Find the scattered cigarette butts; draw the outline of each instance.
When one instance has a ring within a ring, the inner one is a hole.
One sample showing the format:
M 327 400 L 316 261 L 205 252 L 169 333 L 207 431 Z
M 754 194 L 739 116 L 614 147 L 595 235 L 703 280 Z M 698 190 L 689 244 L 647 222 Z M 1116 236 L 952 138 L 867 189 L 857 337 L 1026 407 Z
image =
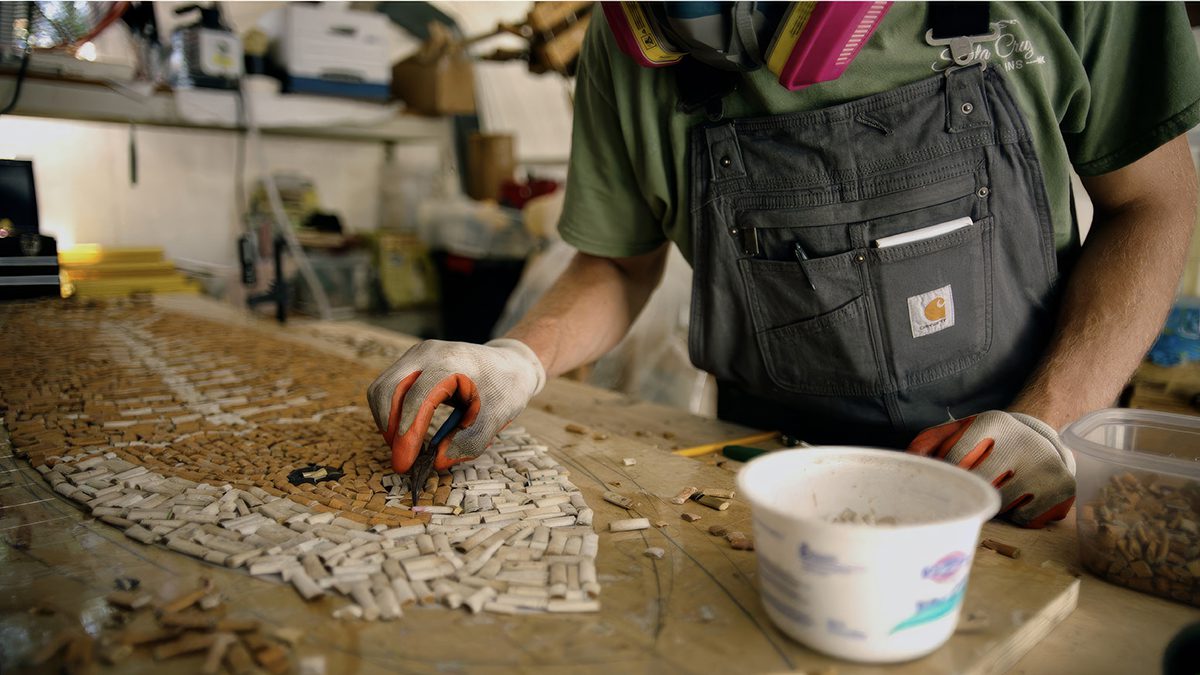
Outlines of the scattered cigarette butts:
M 1020 557 L 1021 552 L 1018 547 L 991 539 L 985 539 L 980 543 L 983 547 L 994 551 L 1004 556 L 1015 559 Z
M 623 458 L 622 462 L 624 466 L 634 466 L 637 462 L 635 458 L 625 457 L 627 458 Z
M 132 546 L 156 546 L 283 585 L 305 599 L 352 596 L 354 607 L 345 613 L 363 619 L 400 620 L 401 607 L 415 603 L 459 608 L 483 584 L 497 595 L 484 601 L 527 612 L 596 612 L 600 590 L 594 563 L 602 539 L 596 522 L 642 515 L 594 510 L 595 492 L 584 495 L 571 469 L 556 460 L 552 446 L 517 425 L 502 430 L 478 460 L 434 472 L 419 486 L 393 471 L 378 450 L 378 432 L 361 413 L 361 367 L 331 362 L 319 349 L 308 353 L 286 341 L 236 328 L 198 323 L 149 306 L 87 305 L 76 314 L 20 309 L 4 313 L 4 343 L 17 342 L 12 331 L 42 329 L 50 318 L 69 335 L 56 368 L 30 369 L 27 381 L 4 380 L 5 423 L 13 422 L 13 454 L 28 461 L 54 491 L 86 508 L 95 522 L 122 530 Z M 210 650 L 213 660 L 234 673 L 261 668 L 269 672 L 296 666 L 269 644 L 273 629 L 236 616 L 245 598 L 215 591 L 208 581 L 187 575 L 153 591 L 135 589 L 136 579 L 113 579 L 109 572 L 99 596 L 115 591 L 105 609 L 124 642 L 89 636 L 94 649 L 68 639 L 59 650 L 102 655 L 110 643 L 147 654 L 157 645 L 161 655 L 195 647 L 195 671 Z M 552 564 L 564 565 L 562 593 L 547 604 L 536 592 Z M 553 438 L 582 445 L 609 434 L 574 423 Z M 183 640 L 196 632 L 235 635 L 238 646 L 200 647 Z M 97 370 L 86 355 L 107 351 L 113 335 L 122 357 Z M 625 509 L 644 502 L 631 487 L 631 496 L 609 495 L 611 502 Z M 607 460 L 610 470 L 622 465 L 615 440 Z M 98 320 L 117 328 L 109 337 L 94 335 Z M 276 350 L 286 348 L 290 364 L 280 371 Z M 251 343 L 251 356 L 235 348 Z M 151 315 L 154 330 L 143 329 Z
M 656 559 L 662 559 L 665 555 L 665 549 L 658 547 L 651 547 L 644 550 L 644 555 Z
M 712 488 L 702 488 L 698 491 L 701 495 L 706 496 L 715 497 L 721 499 L 733 499 L 735 494 L 734 489 Z
M 715 524 L 709 527 L 708 531 L 710 535 L 723 537 L 728 532 L 728 528 L 723 525 Z
M 570 433 L 582 435 L 587 434 L 588 430 L 584 427 L 574 423 L 570 423 L 564 426 L 564 430 Z
M 680 515 L 682 519 L 688 522 L 693 522 L 697 521 L 701 519 L 700 515 L 688 512 L 685 512 Z

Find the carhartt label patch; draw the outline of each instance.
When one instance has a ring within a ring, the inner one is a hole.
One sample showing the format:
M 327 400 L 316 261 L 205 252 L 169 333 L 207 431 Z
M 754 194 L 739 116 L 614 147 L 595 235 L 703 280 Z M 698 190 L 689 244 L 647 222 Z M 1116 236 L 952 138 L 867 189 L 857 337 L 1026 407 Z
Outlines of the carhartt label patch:
M 948 285 L 935 290 L 907 298 L 912 336 L 916 338 L 932 334 L 953 326 L 955 322 L 954 304 L 951 285 Z

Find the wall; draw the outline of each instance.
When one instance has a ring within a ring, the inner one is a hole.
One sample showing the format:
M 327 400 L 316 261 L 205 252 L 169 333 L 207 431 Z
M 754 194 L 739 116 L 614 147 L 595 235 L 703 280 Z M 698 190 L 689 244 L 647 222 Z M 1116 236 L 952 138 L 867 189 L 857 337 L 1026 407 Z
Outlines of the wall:
M 0 157 L 33 158 L 42 230 L 58 238 L 62 247 L 77 243 L 99 243 L 110 246 L 161 245 L 169 256 L 222 264 L 235 263 L 234 241 L 240 230 L 236 200 L 236 135 L 230 132 L 137 127 L 138 184 L 129 181 L 130 127 L 121 125 L 7 117 L 0 119 Z M 350 229 L 374 229 L 378 222 L 379 175 L 384 155 L 381 144 L 274 138 L 266 138 L 265 149 L 272 170 L 300 170 L 314 179 L 323 207 L 341 214 Z M 247 195 L 257 174 L 251 160 L 246 171 Z
M 141 127 L 136 129 L 139 183 L 132 185 L 129 176 L 130 128 L 125 125 L 0 116 L 0 158 L 33 158 L 43 230 L 60 239 L 60 245 L 95 242 L 110 246 L 161 245 L 169 256 L 230 265 L 235 262 L 235 239 L 240 230 L 235 184 L 237 146 L 236 133 Z M 350 230 L 370 230 L 380 224 L 379 201 L 384 154 L 382 144 L 267 137 L 265 147 L 271 170 L 297 170 L 313 177 L 323 208 L 339 213 Z M 520 20 L 528 10 L 528 2 L 464 3 L 438 3 L 464 22 L 468 35 L 490 29 L 497 21 Z M 228 20 L 237 31 L 253 25 L 264 12 L 283 4 L 278 2 L 222 3 Z M 397 159 L 409 169 L 433 170 L 438 157 L 429 147 L 397 147 Z M 115 33 L 99 44 L 101 57 L 119 61 L 124 38 Z M 257 176 L 256 163 L 250 156 L 245 173 L 247 194 Z M 158 3 L 158 14 L 166 19 L 174 7 L 185 3 Z

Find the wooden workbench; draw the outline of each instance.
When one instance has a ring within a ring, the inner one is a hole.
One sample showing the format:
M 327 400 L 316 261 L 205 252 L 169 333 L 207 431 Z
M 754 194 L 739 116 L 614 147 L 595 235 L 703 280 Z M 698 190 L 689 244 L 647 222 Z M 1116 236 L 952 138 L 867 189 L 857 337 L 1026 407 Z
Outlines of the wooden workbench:
M 0 448 L 0 646 L 0 670 L 5 670 L 45 637 L 58 617 L 27 611 L 35 605 L 57 608 L 60 614 L 78 614 L 85 626 L 99 628 L 113 613 L 102 600 L 116 577 L 136 577 L 165 597 L 193 585 L 197 576 L 210 576 L 231 600 L 232 613 L 259 619 L 268 625 L 302 627 L 307 633 L 296 652 L 325 654 L 328 672 L 427 672 L 435 668 L 476 672 L 541 671 L 709 671 L 717 668 L 739 672 L 817 668 L 832 663 L 786 638 L 770 624 L 757 599 L 753 553 L 734 551 L 704 530 L 717 521 L 750 531 L 749 512 L 741 502 L 725 513 L 707 512 L 698 524 L 684 523 L 667 499 L 680 485 L 732 485 L 733 473 L 715 465 L 671 455 L 668 449 L 745 436 L 753 430 L 689 415 L 575 383 L 554 380 L 518 421 L 550 446 L 596 509 L 597 532 L 627 512 L 600 501 L 599 493 L 616 483 L 636 500 L 639 513 L 668 525 L 640 533 L 603 535 L 599 560 L 604 608 L 600 615 L 505 617 L 413 608 L 398 623 L 344 623 L 329 618 L 337 599 L 305 604 L 291 589 L 197 561 L 160 548 L 137 545 L 57 496 L 27 467 Z M 1184 625 L 1200 618 L 1199 610 L 1128 591 L 1086 575 L 1076 584 L 1078 561 L 1073 520 L 1038 533 L 994 523 L 985 526 L 985 535 L 1019 545 L 1025 553 L 1018 562 L 982 551 L 977 555 L 966 608 L 987 611 L 993 620 L 985 630 L 956 635 L 946 647 L 926 659 L 887 669 L 838 664 L 838 672 L 1000 672 L 1015 663 L 1018 672 L 1142 672 L 1155 669 L 1167 640 Z M 292 324 L 286 337 L 381 369 L 396 353 L 378 346 L 390 343 L 401 351 L 411 340 L 353 324 Z M 246 323 L 244 316 L 207 302 L 171 302 L 169 306 L 228 322 Z M 134 660 L 123 667 L 126 672 L 161 672 L 161 664 Z M 569 422 L 609 435 L 605 441 L 564 431 Z M 641 554 L 650 545 L 666 548 L 668 557 L 656 562 Z M 1053 601 L 1029 604 L 1030 589 L 1053 596 Z M 637 458 L 636 466 L 622 467 L 622 457 Z M 256 324 L 266 332 L 279 333 L 270 323 Z

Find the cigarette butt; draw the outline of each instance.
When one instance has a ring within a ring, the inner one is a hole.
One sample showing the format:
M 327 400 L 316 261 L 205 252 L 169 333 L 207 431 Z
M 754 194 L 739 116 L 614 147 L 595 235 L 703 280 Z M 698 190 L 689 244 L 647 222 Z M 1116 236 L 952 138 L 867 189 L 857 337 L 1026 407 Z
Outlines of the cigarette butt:
M 605 491 L 602 496 L 605 501 L 627 509 L 633 508 L 633 501 L 627 497 L 611 491 Z
M 716 524 L 709 527 L 708 531 L 710 535 L 717 536 L 725 536 L 728 531 L 727 527 L 723 525 Z
M 670 499 L 670 502 L 677 505 L 682 505 L 697 492 L 697 487 L 687 486 L 679 491 L 675 496 Z
M 222 662 L 228 650 L 237 640 L 235 635 L 228 633 L 215 634 L 213 643 L 210 647 L 204 664 L 201 671 L 206 675 L 214 675 L 220 671 Z
M 133 646 L 116 643 L 103 645 L 99 653 L 101 661 L 107 665 L 114 666 L 119 664 L 129 658 L 133 653 Z
M 149 604 L 152 599 L 148 594 L 129 591 L 115 591 L 106 596 L 108 604 L 127 609 L 136 610 Z
M 186 609 L 197 602 L 211 591 L 211 589 L 208 583 L 204 583 L 202 588 L 180 595 L 164 604 L 160 609 L 165 614 L 175 613 Z
M 209 649 L 216 640 L 216 636 L 212 634 L 192 633 L 183 636 L 174 641 L 160 645 L 153 650 L 155 660 L 162 660 L 169 659 L 182 654 L 205 650 Z
M 75 632 L 65 629 L 57 634 L 46 644 L 29 657 L 29 664 L 35 666 L 44 664 L 52 658 L 70 643 L 75 636 Z
M 712 488 L 702 488 L 698 491 L 701 495 L 725 499 L 733 499 L 735 494 L 734 489 Z
M 160 628 L 146 631 L 125 631 L 119 636 L 118 641 L 122 644 L 133 646 L 141 645 L 164 641 L 178 636 L 180 631 L 175 629 Z
M 991 539 L 984 539 L 980 545 L 1007 557 L 1015 559 L 1020 557 L 1021 550 L 1018 547 Z
M 714 497 L 710 495 L 704 495 L 694 501 L 711 508 L 720 511 L 726 511 L 730 506 L 730 500 Z
M 251 656 L 248 650 L 239 642 L 234 642 L 230 646 L 226 654 L 225 661 L 230 671 L 236 675 L 251 672 L 254 668 L 254 664 Z
M 624 466 L 632 466 L 637 463 L 635 458 L 626 457 L 628 458 L 623 458 L 622 462 Z
M 219 631 L 240 633 L 245 632 L 251 632 L 257 630 L 260 626 L 258 621 L 250 619 L 234 619 L 226 618 L 217 622 L 215 629 Z
M 189 629 L 201 629 L 206 630 L 214 628 L 218 622 L 217 617 L 193 611 L 194 612 L 180 612 L 168 614 L 164 614 L 159 617 L 160 624 L 166 627 L 173 627 Z
M 701 519 L 700 515 L 688 512 L 685 512 L 680 515 L 682 519 L 688 522 L 693 522 L 697 521 Z
M 754 541 L 746 537 L 742 537 L 729 540 L 731 547 L 736 550 L 754 550 Z
M 64 671 L 70 673 L 95 672 L 96 668 L 94 662 L 96 643 L 95 639 L 84 633 L 79 633 L 68 644 L 64 659 Z
M 650 524 L 647 518 L 636 518 L 632 519 L 619 520 L 610 522 L 610 532 L 621 532 L 643 530 L 650 528 Z

